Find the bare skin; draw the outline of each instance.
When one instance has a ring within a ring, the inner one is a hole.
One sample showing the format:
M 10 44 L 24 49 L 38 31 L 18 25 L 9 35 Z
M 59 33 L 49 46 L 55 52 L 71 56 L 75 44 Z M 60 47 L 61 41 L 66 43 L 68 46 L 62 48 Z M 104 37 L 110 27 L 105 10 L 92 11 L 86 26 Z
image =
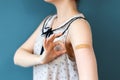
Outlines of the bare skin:
M 79 80 L 98 80 L 97 63 L 95 57 L 95 55 L 92 43 L 92 36 L 91 29 L 89 24 L 86 20 L 82 19 L 78 19 L 71 24 L 66 42 L 66 45 L 71 45 L 73 50 L 73 53 L 69 53 L 68 55 L 74 55 L 75 60 L 76 60 L 78 71 L 79 76 Z M 43 55 L 37 55 L 33 54 L 33 49 L 36 37 L 37 37 L 41 28 L 43 24 L 42 22 L 40 25 L 27 41 L 16 51 L 14 58 L 14 62 L 17 66 L 18 65 L 25 67 L 33 66 L 39 64 L 44 64 L 49 62 L 53 60 L 59 56 L 65 53 L 66 52 L 65 45 L 59 42 L 54 42 L 54 39 L 61 35 L 60 33 L 58 34 L 54 34 L 52 35 L 48 38 L 44 40 L 44 45 L 43 45 L 45 50 L 43 53 L 45 54 Z M 52 25 L 52 29 L 54 29 L 61 24 L 73 16 L 80 13 L 77 9 L 75 0 L 44 0 L 47 2 L 52 4 L 56 7 L 57 11 L 57 17 L 54 21 Z M 61 46 L 62 46 L 63 49 L 59 51 L 58 49 L 58 51 L 53 48 L 57 45 L 59 44 Z M 89 47 L 78 48 L 78 46 L 76 49 L 76 46 L 81 45 L 83 44 L 85 45 L 89 45 Z

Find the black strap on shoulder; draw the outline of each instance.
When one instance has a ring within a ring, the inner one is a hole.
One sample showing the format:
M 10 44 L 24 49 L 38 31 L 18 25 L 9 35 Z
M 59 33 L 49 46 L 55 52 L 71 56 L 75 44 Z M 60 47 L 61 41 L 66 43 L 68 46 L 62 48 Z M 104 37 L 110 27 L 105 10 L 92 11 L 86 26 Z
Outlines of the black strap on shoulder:
M 67 31 L 71 24 L 73 22 L 78 19 L 83 19 L 87 20 L 85 18 L 80 16 L 81 17 L 76 17 L 72 19 L 67 23 L 68 25 L 66 29 L 64 30 L 62 34 L 63 34 Z M 66 24 L 65 23 L 65 25 L 66 25 Z
M 84 19 L 86 18 L 80 16 L 76 17 L 72 18 L 72 19 L 62 26 L 58 28 L 53 30 L 54 31 L 64 27 L 65 26 L 69 24 L 70 24 L 77 19 L 81 19 L 79 18 Z

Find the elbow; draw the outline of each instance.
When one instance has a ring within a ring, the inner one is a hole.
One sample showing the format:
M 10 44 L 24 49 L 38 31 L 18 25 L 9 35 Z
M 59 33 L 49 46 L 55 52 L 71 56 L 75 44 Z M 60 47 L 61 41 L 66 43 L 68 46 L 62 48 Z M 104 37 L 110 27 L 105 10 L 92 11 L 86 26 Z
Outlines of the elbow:
M 17 50 L 13 58 L 13 61 L 14 65 L 20 66 L 26 68 L 30 66 L 24 65 L 24 61 L 23 63 L 22 61 L 19 54 L 19 50 Z
M 14 65 L 17 65 L 17 61 L 16 63 L 15 56 L 13 59 Z
M 13 60 L 14 65 L 15 65 L 26 68 L 30 66 L 25 65 L 19 61 L 19 60 L 16 54 L 15 53 Z
M 17 50 L 15 54 L 14 53 L 13 61 L 15 65 L 18 65 L 17 56 Z

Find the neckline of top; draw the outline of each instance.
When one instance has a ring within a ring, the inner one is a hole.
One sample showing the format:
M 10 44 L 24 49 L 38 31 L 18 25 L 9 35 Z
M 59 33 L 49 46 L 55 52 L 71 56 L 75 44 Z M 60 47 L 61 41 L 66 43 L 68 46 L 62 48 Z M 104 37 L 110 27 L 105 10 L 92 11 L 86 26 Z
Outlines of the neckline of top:
M 49 27 L 50 29 L 51 27 L 52 31 L 55 31 L 60 28 L 72 19 L 76 17 L 81 17 L 85 18 L 83 14 L 82 13 L 78 13 L 80 14 L 77 14 L 73 16 L 64 22 L 60 25 L 58 26 L 54 29 L 52 29 L 52 25 L 54 21 L 57 16 L 57 14 L 55 14 L 53 15 L 51 21 L 50 19 L 51 24 L 50 22 Z

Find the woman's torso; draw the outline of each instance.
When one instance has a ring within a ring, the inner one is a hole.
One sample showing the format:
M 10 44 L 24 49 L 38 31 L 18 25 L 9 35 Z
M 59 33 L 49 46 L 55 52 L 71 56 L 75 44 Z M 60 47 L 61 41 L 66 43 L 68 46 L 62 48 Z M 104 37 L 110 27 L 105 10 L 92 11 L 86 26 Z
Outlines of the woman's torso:
M 76 62 L 69 59 L 68 55 L 70 54 L 68 53 L 66 53 L 58 57 L 52 61 L 46 64 L 41 65 L 43 64 L 35 65 L 33 68 L 33 80 L 78 80 L 78 72 Z M 63 41 L 61 42 L 65 43 L 67 34 L 68 34 L 68 30 L 67 26 L 68 27 L 70 23 L 69 23 L 68 22 L 74 18 L 79 17 L 85 17 L 81 14 L 77 14 L 79 15 L 76 15 L 71 18 L 64 23 L 59 26 L 58 28 L 53 30 L 53 33 L 58 33 L 66 31 L 65 32 L 62 36 L 61 36 L 55 39 L 55 41 Z M 40 35 L 37 37 L 34 48 L 34 54 L 39 55 L 40 55 L 42 45 L 44 37 L 45 36 L 41 36 L 42 32 L 42 29 L 40 32 Z M 46 20 L 45 27 L 51 27 L 51 25 L 56 16 L 56 15 L 52 16 L 51 16 Z M 68 24 L 66 25 L 65 25 L 67 22 Z M 62 26 L 64 27 L 61 27 Z

